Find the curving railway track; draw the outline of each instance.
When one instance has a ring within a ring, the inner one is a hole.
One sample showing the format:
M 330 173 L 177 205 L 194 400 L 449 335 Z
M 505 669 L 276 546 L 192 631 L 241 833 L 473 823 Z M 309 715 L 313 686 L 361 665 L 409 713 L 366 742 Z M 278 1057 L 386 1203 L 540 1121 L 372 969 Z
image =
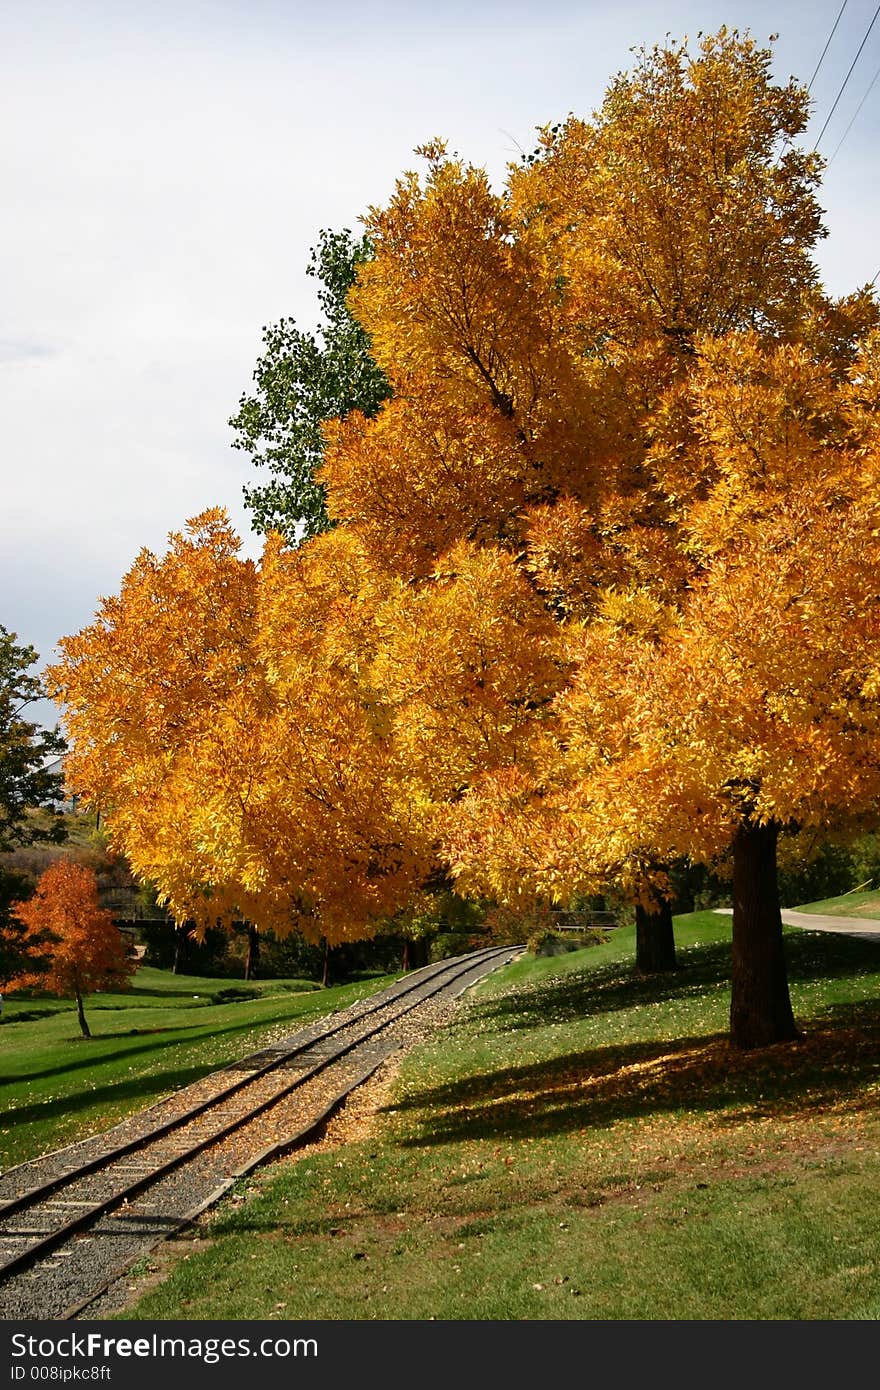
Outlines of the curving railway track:
M 211 1075 L 101 1134 L 5 1172 L 0 1178 L 0 1318 L 71 1319 L 90 1306 L 144 1253 L 188 1223 L 254 1168 L 315 1137 L 342 1102 L 395 1052 L 412 1040 L 413 1024 L 518 953 L 521 947 L 495 947 L 447 960 L 412 973 L 380 993 L 315 1023 Z

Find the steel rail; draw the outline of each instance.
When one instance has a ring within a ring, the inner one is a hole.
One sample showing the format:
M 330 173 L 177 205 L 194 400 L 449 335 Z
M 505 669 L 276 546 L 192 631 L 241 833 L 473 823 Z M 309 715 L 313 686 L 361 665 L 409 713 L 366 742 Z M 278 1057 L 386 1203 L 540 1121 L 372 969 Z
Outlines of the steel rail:
M 63 1186 L 111 1164 L 126 1154 L 145 1148 L 175 1128 L 182 1128 L 192 1118 L 226 1099 L 276 1066 L 340 1032 L 354 1027 L 367 1016 L 428 985 L 433 987 L 385 1020 L 316 1061 L 278 1091 L 154 1167 L 150 1171 L 135 1177 L 39 1238 L 0 1262 L 0 1282 L 40 1259 L 122 1203 L 135 1196 L 271 1108 L 310 1079 L 386 1029 L 462 976 L 471 972 L 475 965 L 520 948 L 494 947 L 447 962 L 405 989 L 348 1020 L 320 1033 L 308 1043 L 280 1055 L 281 1059 L 214 1098 L 169 1122 L 120 1147 L 119 1152 L 110 1151 L 65 1174 L 63 1182 L 45 1184 L 53 1193 Z M 41 1187 L 19 1200 L 18 1210 L 37 1208 L 48 1193 Z
M 173 1117 L 147 1130 L 141 1135 L 102 1151 L 90 1159 L 31 1187 L 11 1198 L 0 1199 L 0 1221 L 37 1203 L 72 1182 L 142 1148 L 145 1144 L 172 1132 L 255 1082 L 315 1045 L 317 1041 L 330 1037 L 389 1005 L 422 986 L 426 980 L 447 972 L 452 966 L 446 961 L 421 968 L 415 981 L 411 975 L 387 988 L 398 991 L 389 997 L 387 991 L 382 991 L 375 999 L 365 1001 L 364 1006 L 356 1015 L 325 1029 L 318 1029 L 313 1037 L 290 1049 L 277 1051 L 277 1055 L 250 1071 L 244 1076 Z M 40 1160 L 30 1160 L 7 1171 L 3 1176 L 4 1180 Z M 475 952 L 471 958 L 485 958 L 486 951 L 499 948 L 484 948 L 479 952 Z M 241 1067 L 249 1059 L 245 1057 L 229 1066 Z
M 223 1198 L 236 1183 L 260 1166 L 276 1159 L 313 1138 L 317 1138 L 333 1114 L 352 1092 L 364 1083 L 388 1058 L 384 1056 L 373 1061 L 327 1101 L 319 1113 L 284 1139 L 268 1146 L 239 1167 L 203 1200 L 175 1221 L 173 1230 L 164 1232 L 152 1245 L 177 1236 L 186 1228 L 193 1225 L 203 1212 Z M 122 1265 L 103 1277 L 100 1284 L 93 1286 L 87 1295 L 68 1306 L 58 1314 L 57 1320 L 73 1320 L 101 1297 L 144 1256 L 140 1250 Z

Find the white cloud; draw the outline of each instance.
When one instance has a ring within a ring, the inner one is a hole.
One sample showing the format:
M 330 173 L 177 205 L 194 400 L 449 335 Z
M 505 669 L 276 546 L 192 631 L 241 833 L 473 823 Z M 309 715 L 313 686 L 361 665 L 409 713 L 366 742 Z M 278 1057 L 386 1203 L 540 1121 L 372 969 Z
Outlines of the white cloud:
M 58 638 L 89 620 L 100 594 L 114 591 L 141 544 L 161 550 L 167 532 L 207 505 L 224 504 L 247 532 L 240 486 L 256 480 L 245 456 L 232 450 L 227 420 L 250 381 L 263 323 L 291 314 L 306 325 L 315 319 L 315 284 L 303 271 L 320 227 L 355 226 L 359 212 L 386 199 L 415 144 L 437 133 L 499 180 L 518 147 L 530 148 L 535 125 L 571 110 L 590 111 L 633 44 L 718 26 L 729 5 L 596 4 L 494 0 L 443 7 L 425 4 L 161 3 L 152 6 L 79 2 L 9 9 L 1 87 L 7 133 L 0 160 L 6 210 L 0 244 L 7 280 L 0 351 L 5 457 L 0 532 L 1 622 L 48 655 Z M 880 87 L 830 170 L 824 196 L 832 234 L 820 256 L 831 289 L 842 291 L 874 274 L 877 191 L 871 172 Z M 737 21 L 761 36 L 780 30 L 778 72 L 810 75 L 832 19 L 823 3 L 760 5 L 751 0 L 738 6 Z M 858 5 L 851 7 L 816 91 L 826 110 L 865 26 Z M 828 145 L 832 150 L 861 93 L 859 69 Z

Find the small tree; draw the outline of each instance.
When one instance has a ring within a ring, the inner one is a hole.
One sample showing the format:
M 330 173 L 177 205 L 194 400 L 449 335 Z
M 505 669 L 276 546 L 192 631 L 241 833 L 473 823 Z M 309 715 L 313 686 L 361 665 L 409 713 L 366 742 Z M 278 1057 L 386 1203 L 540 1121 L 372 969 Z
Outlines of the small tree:
M 55 804 L 61 797 L 62 778 L 48 769 L 48 759 L 55 759 L 67 749 L 59 733 L 41 729 L 25 717 L 26 708 L 46 694 L 40 678 L 28 672 L 38 656 L 32 647 L 17 644 L 16 636 L 0 624 L 0 854 L 4 855 L 0 863 L 0 978 L 12 975 L 19 958 L 17 943 L 21 930 L 10 916 L 12 901 L 24 897 L 30 881 L 5 857 L 13 851 L 42 843 L 58 844 L 66 838 L 65 820 Z
M 91 1037 L 83 1006 L 83 994 L 109 987 L 126 988 L 136 965 L 129 957 L 127 948 L 109 913 L 98 907 L 96 877 L 92 871 L 65 859 L 52 864 L 41 876 L 32 899 L 14 905 L 14 914 L 25 929 L 19 943 L 23 959 L 18 970 L 5 984 L 18 988 L 34 985 L 58 996 L 75 996 L 80 1027 L 84 1037 Z
M 42 730 L 24 717 L 25 708 L 46 695 L 41 679 L 28 673 L 38 654 L 32 647 L 17 644 L 15 635 L 0 625 L 0 852 L 6 852 L 17 846 L 43 842 L 58 843 L 64 840 L 66 833 L 63 816 L 48 809 L 61 792 L 61 776 L 46 769 L 47 760 L 66 752 L 66 744 L 57 731 Z M 38 807 L 45 810 L 42 818 L 33 814 Z

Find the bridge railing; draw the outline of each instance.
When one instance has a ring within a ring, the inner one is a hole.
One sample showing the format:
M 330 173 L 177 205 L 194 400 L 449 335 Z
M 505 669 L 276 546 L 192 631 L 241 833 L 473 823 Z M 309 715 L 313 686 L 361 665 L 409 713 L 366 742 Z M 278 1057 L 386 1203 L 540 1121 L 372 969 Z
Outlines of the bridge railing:
M 592 929 L 609 930 L 615 929 L 623 925 L 614 912 L 608 910 L 590 909 L 551 912 L 549 915 L 551 928 L 556 931 L 564 931 L 581 932 Z

